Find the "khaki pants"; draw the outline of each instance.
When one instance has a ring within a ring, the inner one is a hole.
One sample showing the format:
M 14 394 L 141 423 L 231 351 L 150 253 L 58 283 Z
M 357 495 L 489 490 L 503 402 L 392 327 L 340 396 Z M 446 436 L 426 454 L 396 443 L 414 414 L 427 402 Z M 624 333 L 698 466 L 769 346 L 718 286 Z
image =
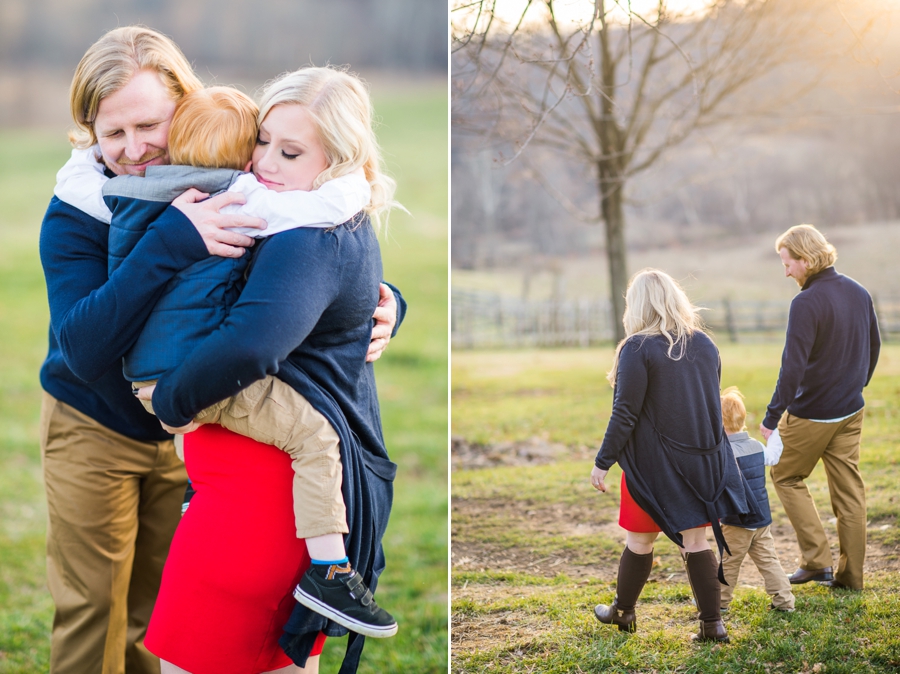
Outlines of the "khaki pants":
M 772 467 L 771 474 L 776 491 L 796 532 L 801 553 L 801 569 L 814 570 L 833 566 L 831 550 L 815 504 L 804 482 L 821 458 L 824 465 L 833 511 L 836 517 L 839 546 L 839 561 L 834 574 L 835 580 L 851 588 L 862 589 L 866 544 L 866 514 L 865 487 L 859 469 L 860 440 L 864 416 L 861 412 L 838 423 L 824 423 L 807 420 L 786 413 L 779 424 L 779 431 L 785 448 L 778 464 Z
M 159 674 L 159 660 L 144 647 L 143 640 L 160 585 L 163 567 L 179 517 L 187 481 L 183 463 L 177 458 L 172 441 L 139 442 L 119 434 L 45 393 L 41 413 L 41 452 L 48 507 L 47 556 L 48 586 L 56 607 L 51 636 L 50 673 L 55 674 Z
M 339 437 L 325 417 L 320 413 L 301 395 L 278 378 L 267 376 L 244 389 L 237 394 L 202 411 L 195 418 L 196 423 L 213 423 L 260 442 L 280 448 L 292 457 L 293 478 L 293 499 L 297 537 L 305 539 L 332 533 L 348 533 L 345 506 L 342 495 L 342 468 Z M 156 382 L 135 382 L 138 388 Z M 152 413 L 150 401 L 142 401 L 147 409 Z
M 766 591 L 772 598 L 772 604 L 775 608 L 794 609 L 795 600 L 788 578 L 781 566 L 775 550 L 774 539 L 769 526 L 753 530 L 722 524 L 722 530 L 732 554 L 724 558 L 722 563 L 725 579 L 728 584 L 721 587 L 721 609 L 727 609 L 733 597 L 733 593 L 739 578 L 740 569 L 744 558 L 748 554 L 763 577 Z

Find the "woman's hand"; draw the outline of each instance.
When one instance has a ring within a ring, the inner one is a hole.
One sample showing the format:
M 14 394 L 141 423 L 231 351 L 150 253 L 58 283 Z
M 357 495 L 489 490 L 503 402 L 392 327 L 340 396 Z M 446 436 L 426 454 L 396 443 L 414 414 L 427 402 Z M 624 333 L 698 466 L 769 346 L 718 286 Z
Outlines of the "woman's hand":
M 247 227 L 259 229 L 265 229 L 267 225 L 263 219 L 237 214 L 220 214 L 220 209 L 231 204 L 244 204 L 246 200 L 243 194 L 235 192 L 225 192 L 209 199 L 209 195 L 192 188 L 175 199 L 172 204 L 188 218 L 198 231 L 211 255 L 234 258 L 243 256 L 245 248 L 254 245 L 254 238 L 226 229 L 233 227 Z
M 202 425 L 192 420 L 189 424 L 181 427 L 171 427 L 160 421 L 161 426 L 168 432 L 172 434 L 186 434 L 195 430 Z M 156 385 L 155 384 L 137 389 L 136 395 L 138 399 L 152 402 L 152 398 Z
M 365 362 L 373 362 L 381 357 L 390 340 L 397 318 L 397 304 L 394 295 L 389 286 L 383 283 L 379 287 L 380 300 L 373 316 L 375 322 Z
M 591 473 L 591 483 L 594 488 L 602 492 L 606 492 L 607 488 L 604 481 L 608 471 L 597 468 L 599 467 L 594 466 Z

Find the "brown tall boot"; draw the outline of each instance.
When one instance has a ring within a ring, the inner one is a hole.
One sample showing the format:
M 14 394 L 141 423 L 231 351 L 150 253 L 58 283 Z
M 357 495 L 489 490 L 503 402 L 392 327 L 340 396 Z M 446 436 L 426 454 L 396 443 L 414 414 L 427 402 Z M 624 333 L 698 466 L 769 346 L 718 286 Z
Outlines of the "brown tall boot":
M 644 585 L 649 577 L 653 561 L 653 553 L 641 554 L 634 553 L 627 546 L 621 556 L 618 570 L 617 589 L 616 597 L 611 605 L 597 605 L 594 610 L 595 617 L 602 623 L 618 625 L 619 631 L 634 632 L 636 628 L 635 605 Z
M 728 635 L 721 617 L 720 607 L 721 595 L 721 589 L 717 574 L 718 568 L 715 555 L 711 549 L 699 552 L 685 552 L 685 563 L 689 582 L 691 586 L 696 600 L 699 613 L 700 625 L 699 633 L 691 636 L 693 641 L 704 641 L 709 640 L 725 642 L 729 641 Z

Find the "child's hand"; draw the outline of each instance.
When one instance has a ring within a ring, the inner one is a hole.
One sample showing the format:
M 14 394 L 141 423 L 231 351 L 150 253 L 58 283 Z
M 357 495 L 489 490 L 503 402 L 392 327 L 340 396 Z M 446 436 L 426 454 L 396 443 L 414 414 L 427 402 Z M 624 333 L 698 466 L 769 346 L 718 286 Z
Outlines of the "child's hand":
M 591 472 L 591 483 L 594 488 L 602 492 L 606 492 L 607 488 L 604 481 L 608 471 L 597 468 L 599 467 L 594 466 Z
M 168 432 L 174 435 L 183 435 L 191 432 L 197 429 L 202 425 L 193 420 L 188 424 L 181 427 L 172 427 L 160 421 L 162 427 Z
M 777 429 L 771 432 L 764 449 L 764 465 L 769 466 L 777 465 L 783 452 L 783 443 L 781 440 L 779 431 Z
M 151 385 L 139 388 L 133 391 L 136 397 L 141 400 L 152 401 L 152 396 L 155 389 L 156 384 L 151 384 Z

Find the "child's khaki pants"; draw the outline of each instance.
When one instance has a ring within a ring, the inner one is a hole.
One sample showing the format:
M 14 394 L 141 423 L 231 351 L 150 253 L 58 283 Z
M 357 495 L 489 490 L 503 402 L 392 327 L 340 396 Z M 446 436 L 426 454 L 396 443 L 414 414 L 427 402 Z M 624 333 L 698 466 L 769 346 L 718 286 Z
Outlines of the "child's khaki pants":
M 766 592 L 772 597 L 772 605 L 779 609 L 793 609 L 795 601 L 788 578 L 781 566 L 775 550 L 774 539 L 768 526 L 753 530 L 722 524 L 722 530 L 732 555 L 725 556 L 722 563 L 725 579 L 728 584 L 721 586 L 721 609 L 727 609 L 732 599 L 734 589 L 738 581 L 740 568 L 745 556 L 749 554 L 763 578 Z
M 342 465 L 340 456 L 339 437 L 325 417 L 302 396 L 288 385 L 275 377 L 267 376 L 244 389 L 231 398 L 221 401 L 199 413 L 194 420 L 200 424 L 213 423 L 262 443 L 278 447 L 291 455 L 293 472 L 293 498 L 297 537 L 306 539 L 331 533 L 348 533 L 345 506 L 342 495 Z M 134 382 L 135 387 L 140 388 L 156 382 Z M 150 402 L 141 400 L 148 411 L 153 412 Z

